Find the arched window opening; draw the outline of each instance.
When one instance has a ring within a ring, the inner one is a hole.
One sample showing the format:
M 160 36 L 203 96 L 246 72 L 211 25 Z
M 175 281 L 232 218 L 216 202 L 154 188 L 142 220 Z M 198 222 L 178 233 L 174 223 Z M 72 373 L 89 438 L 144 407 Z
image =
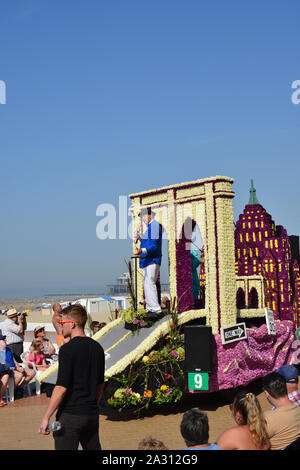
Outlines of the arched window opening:
M 246 308 L 245 301 L 245 295 L 244 290 L 240 287 L 237 292 L 236 301 L 236 305 L 238 309 L 244 309 Z
M 249 296 L 249 308 L 258 308 L 258 294 L 256 288 L 253 287 L 250 291 Z

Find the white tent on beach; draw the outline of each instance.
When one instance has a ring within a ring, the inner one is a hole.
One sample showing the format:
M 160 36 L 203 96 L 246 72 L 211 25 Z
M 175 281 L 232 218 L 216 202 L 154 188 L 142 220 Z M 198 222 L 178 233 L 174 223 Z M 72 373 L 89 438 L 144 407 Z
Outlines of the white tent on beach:
M 87 312 L 88 314 L 99 313 L 97 312 L 104 313 L 113 313 L 118 306 L 120 305 L 118 301 L 118 300 L 108 296 L 99 296 L 101 297 L 89 298 L 82 298 L 77 300 L 82 306 L 86 307 Z M 72 304 L 75 303 L 75 302 L 72 302 Z

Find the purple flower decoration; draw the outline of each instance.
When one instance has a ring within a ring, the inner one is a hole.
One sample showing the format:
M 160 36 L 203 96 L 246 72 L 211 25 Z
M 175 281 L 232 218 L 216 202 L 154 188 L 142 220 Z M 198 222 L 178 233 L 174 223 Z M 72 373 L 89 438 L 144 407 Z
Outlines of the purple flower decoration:
M 131 393 L 131 389 L 129 388 L 128 388 L 125 390 L 125 394 L 128 395 L 132 394 Z
M 172 350 L 170 353 L 173 358 L 177 358 L 179 355 L 177 351 L 176 350 Z
M 266 324 L 251 329 L 247 329 L 247 340 L 238 341 L 229 345 L 223 345 L 221 335 L 217 334 L 214 335 L 213 350 L 214 361 L 213 370 L 210 376 L 209 391 L 214 392 L 222 389 L 235 388 L 239 386 L 245 386 L 250 382 L 258 379 L 277 369 L 283 365 L 290 363 L 292 358 L 293 326 L 292 322 L 286 321 L 276 322 L 276 336 L 269 335 Z
M 140 320 L 135 317 L 134 317 L 132 321 L 132 322 L 134 325 L 138 325 L 140 322 Z
M 146 323 L 143 319 L 140 323 L 140 327 L 145 327 L 146 325 Z

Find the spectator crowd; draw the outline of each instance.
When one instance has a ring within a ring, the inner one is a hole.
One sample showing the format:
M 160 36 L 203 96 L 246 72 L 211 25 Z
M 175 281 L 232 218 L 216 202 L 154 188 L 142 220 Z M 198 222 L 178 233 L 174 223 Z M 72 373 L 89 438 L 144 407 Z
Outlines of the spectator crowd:
M 2 313 L 7 317 L 1 323 L 0 346 L 0 407 L 7 405 L 7 401 L 4 401 L 3 396 L 7 394 L 8 384 L 11 377 L 13 381 L 14 388 L 16 392 L 15 397 L 23 397 L 23 391 L 39 371 L 44 371 L 54 361 L 58 358 L 54 346 L 45 336 L 45 327 L 39 326 L 34 329 L 34 337 L 29 350 L 24 352 L 24 335 L 27 327 L 26 314 L 19 312 L 12 306 Z
M 180 425 L 180 431 L 186 445 L 185 450 L 294 450 L 300 450 L 300 393 L 298 389 L 298 369 L 293 365 L 285 365 L 276 371 L 265 376 L 263 380 L 263 389 L 267 399 L 272 408 L 264 413 L 256 396 L 252 392 L 241 391 L 236 394 L 233 403 L 230 407 L 236 426 L 231 427 L 220 434 L 215 443 L 209 443 L 209 424 L 207 414 L 199 409 L 193 408 L 184 413 Z M 151 450 L 168 449 L 165 445 L 151 436 L 140 441 L 138 448 Z

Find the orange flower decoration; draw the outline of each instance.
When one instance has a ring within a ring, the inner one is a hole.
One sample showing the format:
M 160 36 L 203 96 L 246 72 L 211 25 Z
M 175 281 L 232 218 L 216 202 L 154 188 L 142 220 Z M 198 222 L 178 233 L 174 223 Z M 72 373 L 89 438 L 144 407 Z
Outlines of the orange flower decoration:
M 144 397 L 152 397 L 152 391 L 150 390 L 148 390 L 144 392 Z

